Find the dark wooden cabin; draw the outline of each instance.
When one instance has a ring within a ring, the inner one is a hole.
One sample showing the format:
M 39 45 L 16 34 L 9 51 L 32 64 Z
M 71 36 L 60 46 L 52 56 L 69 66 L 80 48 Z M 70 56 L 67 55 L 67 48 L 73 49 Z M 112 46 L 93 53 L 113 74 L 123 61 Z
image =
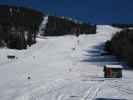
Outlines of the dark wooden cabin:
M 105 65 L 104 68 L 104 77 L 107 78 L 121 78 L 122 76 L 122 66 L 120 65 Z

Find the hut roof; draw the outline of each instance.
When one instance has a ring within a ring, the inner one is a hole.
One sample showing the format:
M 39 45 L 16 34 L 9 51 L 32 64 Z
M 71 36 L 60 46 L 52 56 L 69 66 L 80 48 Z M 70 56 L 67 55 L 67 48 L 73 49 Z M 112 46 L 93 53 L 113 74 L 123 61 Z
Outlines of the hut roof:
M 123 67 L 120 65 L 105 65 L 106 68 L 118 68 L 122 69 Z

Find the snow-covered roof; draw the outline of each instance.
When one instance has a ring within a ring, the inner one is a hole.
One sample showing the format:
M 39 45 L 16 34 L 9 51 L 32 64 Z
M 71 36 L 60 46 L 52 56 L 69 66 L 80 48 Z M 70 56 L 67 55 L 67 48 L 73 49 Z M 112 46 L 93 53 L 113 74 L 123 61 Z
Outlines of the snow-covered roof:
M 105 65 L 105 67 L 110 68 L 122 68 L 120 69 L 124 68 L 120 65 Z

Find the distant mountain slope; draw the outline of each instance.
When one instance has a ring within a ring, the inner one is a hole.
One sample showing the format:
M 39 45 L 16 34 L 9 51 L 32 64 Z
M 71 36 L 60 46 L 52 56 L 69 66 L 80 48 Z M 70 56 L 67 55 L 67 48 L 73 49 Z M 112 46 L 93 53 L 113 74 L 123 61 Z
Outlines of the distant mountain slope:
M 91 25 L 87 23 L 83 23 L 82 21 L 82 23 L 78 21 L 76 21 L 73 19 L 68 18 L 64 17 L 54 16 L 47 16 L 49 17 L 45 17 L 43 22 L 42 22 L 41 30 L 44 30 L 40 32 L 43 34 L 41 35 L 48 36 L 56 36 L 60 35 L 73 34 L 95 34 L 96 32 L 96 27 L 95 25 Z M 44 21 L 45 23 L 44 25 L 43 23 Z

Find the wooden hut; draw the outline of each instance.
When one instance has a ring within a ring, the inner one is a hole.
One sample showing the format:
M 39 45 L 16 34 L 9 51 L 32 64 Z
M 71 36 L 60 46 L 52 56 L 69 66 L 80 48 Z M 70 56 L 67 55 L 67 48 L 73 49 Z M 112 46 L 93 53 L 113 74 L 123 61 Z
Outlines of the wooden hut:
M 120 65 L 105 65 L 104 68 L 104 77 L 107 78 L 121 78 L 122 76 L 122 66 Z

